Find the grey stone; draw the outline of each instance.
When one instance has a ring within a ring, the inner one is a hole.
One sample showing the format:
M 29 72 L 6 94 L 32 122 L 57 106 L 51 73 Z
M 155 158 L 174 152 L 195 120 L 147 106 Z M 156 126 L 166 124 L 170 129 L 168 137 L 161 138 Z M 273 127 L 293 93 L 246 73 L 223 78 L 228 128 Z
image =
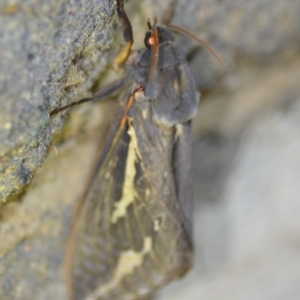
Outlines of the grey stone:
M 279 1 L 179 1 L 173 23 L 184 26 L 211 44 L 222 58 L 224 66 L 219 66 L 211 56 L 184 37 L 177 37 L 189 55 L 199 88 L 204 91 L 195 125 L 194 161 L 196 266 L 190 275 L 164 289 L 158 299 L 259 299 L 264 300 L 299 299 L 299 226 L 298 215 L 299 133 L 299 58 L 300 4 L 299 0 Z M 114 55 L 122 42 L 120 27 L 114 28 L 117 21 L 113 15 L 113 1 L 81 1 L 67 2 L 62 1 L 50 3 L 23 1 L 13 5 L 1 5 L 0 32 L 0 200 L 9 202 L 0 207 L 0 299 L 45 300 L 66 299 L 63 262 L 66 242 L 69 233 L 72 212 L 83 190 L 99 146 L 102 144 L 114 111 L 111 103 L 87 104 L 51 119 L 48 114 L 53 108 L 91 94 L 99 86 L 117 77 L 110 71 Z M 156 15 L 159 19 L 167 3 L 147 0 L 135 2 L 130 0 L 125 7 L 133 24 L 135 40 L 134 48 L 142 48 L 146 18 Z

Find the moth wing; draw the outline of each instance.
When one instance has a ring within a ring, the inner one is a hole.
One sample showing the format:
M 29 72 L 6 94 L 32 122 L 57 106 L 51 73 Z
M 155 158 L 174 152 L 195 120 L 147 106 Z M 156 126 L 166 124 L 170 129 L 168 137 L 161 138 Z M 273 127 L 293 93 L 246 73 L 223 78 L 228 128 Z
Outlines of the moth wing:
M 163 285 L 186 272 L 190 268 L 191 256 L 191 248 L 190 237 L 185 232 L 182 222 L 178 221 L 178 213 L 173 206 L 169 207 L 168 202 L 161 198 L 153 183 L 152 177 L 147 169 L 154 166 L 145 166 L 138 148 L 134 129 L 128 121 L 113 137 L 100 161 L 91 180 L 86 193 L 79 207 L 73 227 L 66 257 L 67 277 L 71 299 L 78 300 L 138 299 L 142 296 L 147 296 Z M 177 197 L 173 194 L 168 197 Z
M 149 89 L 157 89 L 159 96 L 159 101 L 155 101 L 153 105 L 153 114 L 156 121 L 168 127 L 175 126 L 176 124 L 185 123 L 196 116 L 199 100 L 199 93 L 197 92 L 193 73 L 187 63 L 182 63 L 176 66 L 165 67 L 161 70 L 157 70 L 155 73 L 155 81 L 156 87 L 152 87 Z

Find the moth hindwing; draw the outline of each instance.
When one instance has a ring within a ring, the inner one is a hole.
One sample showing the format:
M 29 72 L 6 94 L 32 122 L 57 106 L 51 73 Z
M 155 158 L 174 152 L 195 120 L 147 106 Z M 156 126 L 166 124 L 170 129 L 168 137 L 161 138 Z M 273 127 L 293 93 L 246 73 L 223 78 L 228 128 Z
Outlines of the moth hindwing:
M 146 47 L 132 54 L 125 65 L 126 76 L 108 86 L 94 97 L 99 99 L 118 88 L 123 86 L 118 114 L 99 161 L 94 171 L 85 193 L 76 211 L 66 257 L 67 272 L 70 298 L 76 300 L 97 300 L 143 299 L 151 295 L 162 286 L 185 273 L 191 266 L 193 257 L 191 229 L 191 195 L 190 178 L 191 120 L 196 114 L 199 96 L 196 91 L 195 82 L 182 49 L 174 43 L 174 39 L 168 28 L 157 26 L 155 21 L 146 35 L 145 42 Z

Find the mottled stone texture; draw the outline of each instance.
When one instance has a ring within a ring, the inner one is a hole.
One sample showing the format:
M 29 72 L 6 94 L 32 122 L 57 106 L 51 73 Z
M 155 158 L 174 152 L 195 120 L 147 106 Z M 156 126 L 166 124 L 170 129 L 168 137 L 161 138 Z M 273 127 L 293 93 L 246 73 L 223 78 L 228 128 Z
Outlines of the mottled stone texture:
M 1 23 L 0 44 L 1 50 L 0 73 L 0 118 L 1 122 L 0 133 L 1 146 L 0 151 L 1 158 L 0 175 L 0 201 L 6 201 L 8 196 L 21 191 L 25 185 L 29 183 L 35 171 L 45 158 L 52 136 L 53 122 L 49 117 L 49 112 L 54 107 L 64 101 L 79 94 L 93 84 L 96 75 L 108 65 L 105 59 L 108 53 L 100 55 L 102 51 L 108 48 L 113 39 L 112 32 L 112 21 L 114 8 L 112 0 L 100 1 L 79 1 L 75 3 L 64 1 L 21 1 L 13 5 L 8 3 L 1 7 Z
M 158 299 L 265 300 L 299 299 L 300 265 L 300 203 L 299 199 L 300 165 L 300 106 L 300 61 L 299 56 L 300 34 L 300 0 L 277 1 L 271 0 L 237 1 L 179 0 L 173 23 L 186 27 L 208 42 L 223 59 L 223 68 L 208 54 L 185 37 L 178 37 L 178 41 L 187 50 L 199 89 L 203 92 L 195 127 L 194 159 L 196 264 L 194 270 L 181 282 L 176 282 L 162 292 Z M 57 116 L 51 120 L 49 113 L 53 108 L 90 94 L 95 88 L 120 76 L 111 71 L 113 57 L 122 43 L 121 28 L 117 26 L 113 0 L 75 1 L 26 1 L 0 3 L 0 202 L 8 202 L 0 207 L 0 299 L 45 300 L 61 300 L 66 298 L 63 276 L 63 259 L 66 240 L 69 232 L 71 214 L 82 191 L 99 144 L 104 140 L 109 121 L 113 119 L 112 103 L 87 104 L 71 111 L 68 118 Z M 135 40 L 134 48 L 142 47 L 147 18 L 156 15 L 159 19 L 168 1 L 130 0 L 125 7 L 133 24 Z

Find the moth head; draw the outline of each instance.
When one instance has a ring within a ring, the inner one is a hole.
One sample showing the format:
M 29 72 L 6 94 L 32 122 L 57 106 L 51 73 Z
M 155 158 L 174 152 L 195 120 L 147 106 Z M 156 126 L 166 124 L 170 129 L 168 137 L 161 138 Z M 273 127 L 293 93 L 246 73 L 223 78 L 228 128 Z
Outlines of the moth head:
M 150 30 L 146 33 L 144 41 L 146 47 L 149 48 L 155 44 L 161 44 L 170 41 L 174 41 L 174 37 L 171 32 L 167 28 L 159 26 L 156 26 L 157 20 L 156 18 L 153 18 L 153 23 L 152 25 L 150 21 L 149 18 L 147 22 L 149 29 Z

